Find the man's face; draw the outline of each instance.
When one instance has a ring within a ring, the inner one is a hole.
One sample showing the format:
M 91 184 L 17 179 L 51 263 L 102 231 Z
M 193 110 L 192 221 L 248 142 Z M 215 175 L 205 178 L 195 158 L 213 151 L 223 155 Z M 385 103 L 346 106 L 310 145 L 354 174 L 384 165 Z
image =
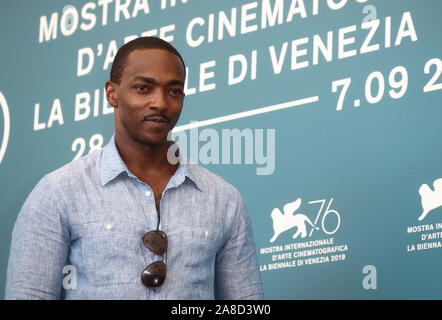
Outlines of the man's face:
M 117 135 L 141 144 L 149 146 L 158 146 L 167 142 L 167 134 L 174 127 L 178 120 L 183 106 L 185 73 L 183 64 L 177 56 L 163 49 L 142 49 L 131 52 L 127 58 L 125 67 L 123 71 L 120 84 L 112 83 L 108 81 L 106 85 L 108 100 L 115 109 L 115 126 Z

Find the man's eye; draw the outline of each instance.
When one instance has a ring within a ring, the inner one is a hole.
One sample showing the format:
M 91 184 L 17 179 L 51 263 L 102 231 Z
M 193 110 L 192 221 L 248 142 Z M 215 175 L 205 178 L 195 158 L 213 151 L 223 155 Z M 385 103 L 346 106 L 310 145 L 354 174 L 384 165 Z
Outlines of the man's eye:
M 134 87 L 138 90 L 137 91 L 145 92 L 149 91 L 150 88 L 148 86 L 142 85 L 137 85 Z
M 181 89 L 170 89 L 170 91 L 169 91 L 172 95 L 177 96 L 181 96 L 183 94 L 183 90 Z

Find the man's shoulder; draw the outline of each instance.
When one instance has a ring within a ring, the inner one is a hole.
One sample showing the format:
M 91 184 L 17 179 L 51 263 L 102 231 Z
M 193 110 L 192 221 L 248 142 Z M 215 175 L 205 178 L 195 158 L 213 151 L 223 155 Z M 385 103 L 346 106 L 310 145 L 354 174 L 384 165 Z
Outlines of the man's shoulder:
M 96 171 L 96 162 L 100 157 L 101 152 L 97 151 L 94 153 L 64 165 L 42 177 L 32 189 L 22 207 L 21 214 L 33 214 L 37 211 L 50 211 L 54 208 L 61 208 L 65 203 L 66 199 L 69 199 L 72 195 L 80 190 L 87 190 L 91 182 L 95 183 L 96 179 L 100 175 L 97 173 L 91 174 L 92 171 Z
M 73 182 L 83 180 L 86 178 L 89 179 L 94 178 L 99 176 L 98 170 L 99 166 L 98 160 L 101 158 L 102 150 L 98 150 L 94 152 L 81 158 L 68 163 L 62 166 L 47 174 L 45 178 L 48 182 L 55 185 L 75 183 Z
M 229 194 L 236 197 L 241 197 L 241 195 L 237 188 L 223 178 L 217 174 L 198 164 L 189 163 L 188 165 L 190 168 L 196 179 L 196 183 L 199 184 L 202 189 L 206 190 L 210 190 L 214 192 L 221 192 Z

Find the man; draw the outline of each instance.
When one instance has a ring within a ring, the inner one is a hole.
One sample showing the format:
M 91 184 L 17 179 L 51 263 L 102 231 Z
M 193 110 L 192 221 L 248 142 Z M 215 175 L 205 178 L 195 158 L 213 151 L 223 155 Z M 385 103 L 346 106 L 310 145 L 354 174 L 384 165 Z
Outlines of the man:
M 6 299 L 252 299 L 263 298 L 250 220 L 243 199 L 236 189 L 216 175 L 197 165 L 182 162 L 174 164 L 167 159 L 171 144 L 167 139 L 168 134 L 176 124 L 181 113 L 184 97 L 185 66 L 181 56 L 170 44 L 157 38 L 145 37 L 131 41 L 120 48 L 113 63 L 110 81 L 105 82 L 108 102 L 115 108 L 115 134 L 103 149 L 69 164 L 45 176 L 32 191 L 21 210 L 14 227 L 7 274 Z

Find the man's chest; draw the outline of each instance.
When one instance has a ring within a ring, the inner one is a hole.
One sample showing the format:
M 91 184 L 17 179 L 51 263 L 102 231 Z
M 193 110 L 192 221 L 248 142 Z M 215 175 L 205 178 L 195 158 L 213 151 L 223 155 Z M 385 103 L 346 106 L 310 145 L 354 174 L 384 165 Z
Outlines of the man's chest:
M 156 229 L 160 221 L 160 228 L 180 228 L 185 226 L 199 227 L 208 231 L 212 226 L 216 226 L 220 232 L 227 230 L 235 214 L 234 209 L 226 200 L 219 199 L 213 194 L 204 193 L 192 187 L 182 186 L 167 189 L 163 193 L 144 184 L 115 184 L 107 186 L 98 192 L 93 193 L 85 190 L 76 193 L 76 197 L 70 200 L 67 205 L 68 209 L 68 217 L 74 239 L 81 236 L 81 226 L 91 223 L 101 222 L 109 224 L 113 221 L 123 221 L 135 225 L 146 231 Z
M 118 193 L 99 196 L 90 200 L 89 206 L 77 206 L 77 212 L 71 212 L 70 219 L 76 223 L 70 223 L 71 245 L 71 263 L 86 274 L 89 282 L 95 285 L 106 285 L 122 283 L 138 283 L 142 271 L 148 264 L 160 259 L 143 245 L 142 238 L 145 233 L 156 229 L 158 221 L 154 196 L 151 190 L 132 190 L 127 196 L 122 188 Z M 191 190 L 183 193 L 178 188 L 165 192 L 161 204 L 161 219 L 159 229 L 165 232 L 168 238 L 167 261 L 167 279 L 165 286 L 177 287 L 177 285 L 202 287 L 203 292 L 210 292 L 213 281 L 213 266 L 218 250 L 222 247 L 225 240 L 225 221 L 221 220 L 222 213 L 212 201 L 208 201 L 204 196 Z M 207 266 L 203 271 L 200 266 Z M 195 273 L 195 269 L 201 270 Z

